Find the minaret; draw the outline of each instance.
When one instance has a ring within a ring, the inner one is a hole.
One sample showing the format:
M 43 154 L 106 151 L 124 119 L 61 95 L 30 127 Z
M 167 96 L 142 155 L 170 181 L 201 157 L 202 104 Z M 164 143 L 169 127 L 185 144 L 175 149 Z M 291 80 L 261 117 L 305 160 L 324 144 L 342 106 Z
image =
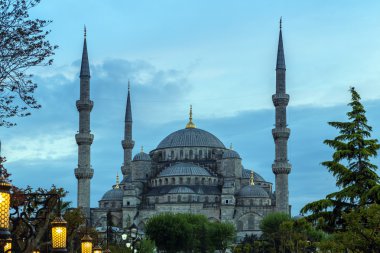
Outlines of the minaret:
M 275 107 L 275 127 L 272 132 L 275 144 L 275 159 L 272 165 L 272 170 L 275 175 L 276 193 L 276 207 L 277 211 L 282 212 L 289 213 L 288 175 L 291 170 L 291 165 L 288 161 L 287 152 L 287 142 L 290 134 L 290 130 L 287 126 L 286 110 L 289 100 L 289 96 L 286 92 L 286 71 L 282 35 L 282 21 L 280 18 L 280 29 L 277 55 L 276 74 L 276 93 L 272 97 L 273 103 Z
M 121 143 L 124 150 L 124 162 L 121 168 L 122 173 L 124 178 L 125 177 L 131 172 L 131 170 L 132 150 L 134 146 L 135 143 L 132 139 L 132 114 L 130 96 L 130 83 L 128 80 L 128 91 L 126 107 L 125 121 L 124 138 Z
M 75 175 L 78 181 L 77 206 L 83 209 L 87 217 L 89 217 L 90 205 L 90 181 L 93 176 L 94 169 L 92 169 L 90 161 L 91 147 L 94 137 L 90 129 L 90 113 L 93 107 L 93 101 L 90 100 L 90 74 L 88 57 L 86 39 L 86 27 L 84 30 L 84 41 L 80 74 L 80 99 L 75 102 L 79 113 L 79 131 L 75 136 L 78 147 L 78 168 L 75 169 Z

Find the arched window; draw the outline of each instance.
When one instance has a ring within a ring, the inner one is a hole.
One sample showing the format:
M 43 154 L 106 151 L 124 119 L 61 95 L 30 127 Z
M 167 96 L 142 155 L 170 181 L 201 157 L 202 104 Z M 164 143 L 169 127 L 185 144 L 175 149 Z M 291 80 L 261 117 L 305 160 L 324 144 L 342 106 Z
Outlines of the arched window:
M 189 176 L 187 179 L 187 184 L 190 184 L 191 180 L 191 178 Z
M 180 150 L 180 159 L 183 159 L 183 150 Z
M 175 151 L 171 150 L 171 160 L 174 160 L 175 159 L 174 152 Z
M 208 158 L 211 158 L 211 150 L 208 150 Z
M 193 150 L 190 150 L 189 155 L 191 160 L 192 158 L 193 160 Z
M 203 158 L 202 157 L 202 150 L 199 150 L 199 159 Z
M 251 214 L 248 218 L 248 229 L 250 230 L 254 230 L 254 216 L 252 215 Z
M 182 201 L 181 195 L 178 195 L 177 199 L 179 203 L 180 202 Z
M 209 197 L 207 195 L 205 198 L 205 203 L 208 203 L 209 201 Z
M 165 178 L 165 185 L 168 185 L 168 178 Z
M 179 179 L 179 184 L 183 184 L 183 178 L 181 176 Z
M 162 183 L 162 179 L 159 179 L 159 184 L 161 187 Z
M 170 183 L 174 185 L 175 183 L 175 178 L 170 179 L 173 181 Z
M 195 177 L 195 184 L 199 184 L 199 180 L 198 177 Z
M 155 203 L 159 203 L 159 197 L 156 197 L 155 199 Z
M 254 203 L 253 199 L 250 199 L 250 205 L 253 206 L 254 204 Z
M 202 178 L 201 183 L 203 186 L 205 183 L 205 178 Z
M 237 223 L 237 229 L 238 231 L 242 231 L 243 229 L 243 223 L 240 219 Z
M 171 201 L 171 196 L 168 196 L 167 199 L 170 204 Z

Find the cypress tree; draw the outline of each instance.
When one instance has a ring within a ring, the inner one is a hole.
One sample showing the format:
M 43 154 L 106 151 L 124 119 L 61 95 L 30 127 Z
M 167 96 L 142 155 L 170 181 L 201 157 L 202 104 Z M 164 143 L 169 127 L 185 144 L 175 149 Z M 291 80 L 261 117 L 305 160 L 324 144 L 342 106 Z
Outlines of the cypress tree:
M 328 232 L 332 232 L 338 230 L 344 230 L 345 226 L 342 215 L 360 207 L 368 206 L 369 204 L 380 203 L 380 190 L 379 177 L 376 172 L 377 168 L 375 164 L 371 163 L 370 159 L 377 156 L 377 151 L 380 147 L 377 139 L 371 139 L 372 127 L 367 124 L 366 112 L 363 106 L 360 102 L 360 96 L 357 92 L 354 87 L 350 87 L 351 101 L 348 105 L 352 108 L 347 114 L 348 118 L 348 122 L 328 122 L 328 124 L 339 130 L 339 135 L 331 140 L 325 140 L 324 143 L 335 150 L 330 161 L 321 162 L 336 179 L 336 184 L 338 191 L 328 194 L 325 199 L 313 202 L 306 205 L 301 209 L 301 214 L 309 213 L 308 219 L 312 221 L 320 221 L 323 228 Z

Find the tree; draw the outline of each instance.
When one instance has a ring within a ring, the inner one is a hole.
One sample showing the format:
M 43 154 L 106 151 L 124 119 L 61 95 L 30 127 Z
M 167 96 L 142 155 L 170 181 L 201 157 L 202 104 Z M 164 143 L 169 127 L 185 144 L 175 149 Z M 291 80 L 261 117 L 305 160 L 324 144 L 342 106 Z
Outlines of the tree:
M 31 19 L 29 16 L 29 10 L 37 5 L 42 0 L 0 0 L 0 100 L 0 126 L 10 127 L 16 124 L 8 119 L 15 116 L 26 116 L 30 115 L 29 108 L 39 109 L 40 107 L 33 94 L 38 85 L 32 80 L 32 75 L 26 72 L 28 69 L 35 66 L 42 66 L 51 65 L 53 60 L 50 57 L 54 55 L 54 51 L 57 47 L 50 44 L 46 37 L 51 32 L 45 28 L 52 22 L 47 20 L 37 19 Z
M 210 226 L 209 231 L 210 236 L 212 245 L 214 249 L 219 250 L 219 251 L 224 253 L 234 240 L 236 234 L 234 225 L 230 223 L 222 223 L 217 222 L 213 223 L 210 223 L 209 226 Z
M 280 248 L 281 240 L 280 227 L 282 223 L 286 221 L 290 221 L 290 217 L 287 213 L 276 212 L 274 213 L 269 214 L 265 217 L 264 217 L 260 224 L 260 229 L 263 231 L 262 238 L 264 241 L 268 241 L 270 246 L 272 246 L 273 250 L 275 250 L 275 252 L 279 252 Z
M 339 189 L 338 191 L 328 194 L 325 199 L 313 202 L 308 204 L 301 209 L 301 213 L 309 213 L 308 219 L 315 222 L 319 219 L 323 229 L 328 232 L 333 232 L 339 230 L 345 230 L 347 225 L 343 218 L 343 214 L 348 213 L 352 210 L 375 203 L 379 203 L 380 197 L 379 177 L 376 173 L 377 166 L 371 163 L 370 159 L 377 156 L 377 151 L 380 147 L 377 139 L 371 139 L 371 135 L 372 127 L 367 124 L 366 112 L 363 106 L 360 102 L 360 97 L 356 90 L 350 87 L 351 100 L 348 105 L 352 108 L 347 114 L 348 118 L 348 122 L 329 122 L 328 124 L 339 130 L 339 135 L 331 140 L 325 140 L 324 143 L 335 150 L 330 161 L 326 161 L 322 163 L 337 179 L 336 184 Z

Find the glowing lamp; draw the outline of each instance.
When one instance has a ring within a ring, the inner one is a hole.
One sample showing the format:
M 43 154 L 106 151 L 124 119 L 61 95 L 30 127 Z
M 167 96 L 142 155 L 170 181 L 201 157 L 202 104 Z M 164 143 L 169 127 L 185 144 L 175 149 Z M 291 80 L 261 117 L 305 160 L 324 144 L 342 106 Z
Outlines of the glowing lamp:
M 67 228 L 67 222 L 61 217 L 57 217 L 51 222 L 52 228 L 52 244 L 53 252 L 67 252 L 66 248 Z
M 13 239 L 9 238 L 5 240 L 4 249 L 4 253 L 11 252 L 12 248 L 12 240 Z
M 10 193 L 11 185 L 1 174 L 0 179 L 0 239 L 6 239 L 10 237 L 9 227 L 10 199 Z
M 93 253 L 102 253 L 103 252 L 101 247 L 98 245 L 99 246 L 95 246 L 93 249 Z
M 93 245 L 92 243 L 92 239 L 87 233 L 86 236 L 85 234 L 81 240 L 81 252 L 84 253 L 93 253 L 92 250 Z
M 36 249 L 31 252 L 33 253 L 40 253 L 40 250 L 38 249 Z

